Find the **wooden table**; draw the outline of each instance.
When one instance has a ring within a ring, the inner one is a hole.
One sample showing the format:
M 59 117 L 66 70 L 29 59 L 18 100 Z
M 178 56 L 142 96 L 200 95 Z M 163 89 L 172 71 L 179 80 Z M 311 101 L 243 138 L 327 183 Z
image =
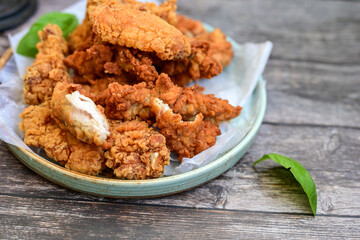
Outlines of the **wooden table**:
M 119 238 L 154 239 L 248 239 L 288 238 L 303 239 L 360 238 L 360 232 L 360 2 L 349 0 L 315 0 L 311 1 L 297 0 L 201 0 L 191 1 L 179 0 L 179 12 L 222 28 L 224 32 L 239 42 L 253 41 L 258 42 L 269 40 L 274 43 L 273 53 L 264 74 L 267 81 L 268 103 L 265 120 L 251 149 L 234 167 L 216 179 L 198 188 L 171 196 L 156 199 L 122 200 L 90 196 L 69 190 L 48 181 L 33 172 L 19 162 L 8 150 L 4 143 L 0 143 L 0 239 L 111 239 Z M 282 153 L 299 161 L 312 175 L 317 186 L 318 198 L 318 213 L 316 217 L 312 216 L 306 196 L 288 171 L 277 167 L 269 161 L 253 168 L 252 163 L 264 154 L 272 152 Z M 46 11 L 61 9 L 72 1 L 41 0 L 37 16 Z M 9 45 L 5 33 L 0 36 L 0 55 Z

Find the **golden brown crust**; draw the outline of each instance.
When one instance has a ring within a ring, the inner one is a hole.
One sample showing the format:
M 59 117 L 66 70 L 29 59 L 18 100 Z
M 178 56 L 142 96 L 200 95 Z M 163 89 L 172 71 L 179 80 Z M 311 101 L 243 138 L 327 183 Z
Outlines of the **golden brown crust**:
M 110 46 L 105 45 L 101 44 L 96 44 L 83 51 L 76 51 L 64 59 L 64 63 L 70 68 L 74 69 L 75 74 L 82 77 L 83 83 L 85 83 L 89 81 L 97 78 L 101 78 L 105 77 L 105 73 L 104 64 L 110 61 L 113 56 L 113 52 Z
M 195 38 L 190 39 L 191 45 L 191 54 L 189 57 L 175 61 L 165 61 L 160 63 L 161 72 L 168 74 L 177 85 L 181 86 L 185 86 L 187 83 L 204 78 L 209 79 L 220 74 L 223 69 L 219 61 L 214 58 L 214 53 L 212 50 L 211 45 L 208 41 Z
M 166 1 L 159 5 L 154 4 L 156 3 L 150 2 L 144 2 L 146 3 L 139 2 L 135 0 L 117 0 L 118 3 L 126 4 L 128 6 L 134 9 L 136 9 L 142 11 L 148 12 L 157 16 L 158 16 L 168 22 L 169 24 L 174 25 L 177 23 L 177 16 L 176 11 L 177 7 L 176 4 L 176 0 L 172 0 Z
M 186 57 L 190 54 L 190 44 L 187 38 L 177 29 L 159 17 L 150 13 L 131 8 L 126 5 L 122 4 L 103 3 L 95 8 L 89 15 L 90 20 L 93 26 L 93 31 L 100 36 L 103 41 L 122 46 L 130 47 L 147 52 L 155 52 L 160 59 L 165 60 L 178 59 Z
M 114 47 L 114 58 L 111 62 L 107 62 L 104 66 L 106 73 L 111 74 L 118 75 L 124 72 L 126 72 L 134 78 L 138 82 L 145 82 L 151 85 L 153 85 L 156 80 L 158 76 L 158 72 L 153 64 L 153 61 L 151 57 L 148 53 L 144 52 L 134 49 L 123 47 Z
M 24 97 L 26 104 L 33 105 L 40 104 L 51 97 L 53 89 L 57 82 L 64 81 L 70 82 L 72 81 L 63 62 L 64 56 L 67 52 L 67 46 L 66 42 L 63 38 L 61 29 L 56 25 L 49 24 L 45 26 L 44 31 L 39 31 L 40 42 L 36 45 L 39 52 L 36 56 L 35 60 L 31 66 L 27 68 L 24 78 Z
M 218 28 L 217 28 L 213 30 L 215 31 L 209 33 L 207 32 L 198 36 L 198 39 L 206 40 L 210 42 L 210 45 L 213 53 L 213 57 L 218 61 L 220 62 L 223 67 L 229 65 L 234 55 L 231 43 L 230 42 L 226 40 L 226 35 Z
M 27 107 L 20 116 L 22 120 L 19 125 L 19 127 L 25 134 L 24 142 L 29 146 L 42 147 L 48 156 L 66 168 L 86 174 L 93 175 L 97 175 L 105 168 L 104 161 L 103 150 L 94 144 L 88 144 L 79 140 L 70 133 L 61 129 L 51 117 L 51 112 L 48 101 L 40 105 Z
M 80 140 L 89 144 L 93 143 L 106 149 L 110 147 L 111 145 L 110 139 L 96 129 L 96 127 L 92 125 L 86 125 L 85 122 L 80 121 L 73 118 L 74 114 L 81 114 L 88 119 L 94 118 L 87 112 L 81 109 L 77 109 L 67 98 L 66 96 L 73 93 L 73 92 L 78 91 L 81 95 L 85 96 L 89 96 L 89 93 L 84 90 L 81 85 L 77 84 L 69 84 L 65 82 L 59 82 L 55 87 L 51 101 L 51 106 L 52 116 L 57 123 L 61 128 L 70 132 Z M 102 106 L 98 106 L 94 110 L 98 112 L 99 116 L 102 116 L 106 122 Z
M 153 116 L 151 109 L 151 102 L 150 89 L 147 88 L 145 83 L 140 83 L 132 86 L 126 85 L 121 85 L 117 83 L 111 83 L 108 87 L 108 95 L 106 99 L 106 104 L 105 113 L 108 118 L 128 121 L 133 120 L 140 118 L 140 119 L 147 120 Z
M 209 121 L 203 121 L 203 117 L 201 113 L 197 115 L 193 121 L 183 121 L 183 120 L 180 114 L 174 114 L 170 108 L 159 99 L 155 98 L 153 101 L 152 109 L 156 115 L 156 122 L 155 126 L 159 128 L 159 132 L 166 137 L 166 143 L 169 148 L 177 153 L 180 163 L 184 157 L 190 158 L 214 145 L 216 141 L 216 136 L 220 135 L 221 133 L 218 126 Z
M 175 25 L 174 26 L 178 29 L 185 35 L 191 38 L 195 37 L 202 34 L 207 33 L 207 32 L 203 25 L 200 21 L 192 19 L 180 14 L 178 14 L 177 17 L 177 21 Z
M 208 120 L 218 125 L 221 121 L 229 120 L 236 117 L 240 114 L 242 108 L 239 106 L 235 107 L 229 104 L 227 100 L 220 99 L 211 94 L 206 95 L 202 93 L 198 87 L 186 87 L 182 88 L 173 84 L 169 77 L 165 74 L 161 74 L 156 82 L 156 87 L 153 89 L 156 91 L 156 95 L 167 104 L 168 104 L 173 111 L 180 114 L 186 120 L 190 120 L 194 119 L 197 114 L 201 113 L 204 117 L 205 120 Z
M 125 122 L 117 121 L 112 121 L 110 122 L 113 141 L 113 146 L 105 154 L 107 167 L 108 167 L 114 170 L 114 174 L 119 178 L 132 179 L 147 179 L 160 177 L 164 172 L 164 166 L 169 164 L 170 160 L 170 151 L 167 149 L 164 136 L 153 130 L 144 122 L 134 120 Z

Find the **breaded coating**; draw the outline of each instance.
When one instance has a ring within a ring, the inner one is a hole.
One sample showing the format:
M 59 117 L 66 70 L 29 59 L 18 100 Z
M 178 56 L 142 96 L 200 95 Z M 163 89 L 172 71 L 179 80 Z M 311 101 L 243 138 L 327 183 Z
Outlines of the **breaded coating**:
M 201 113 L 195 116 L 194 121 L 183 121 L 183 120 L 180 114 L 174 114 L 167 104 L 163 103 L 160 99 L 156 98 L 153 101 L 152 109 L 156 115 L 156 122 L 155 126 L 159 128 L 159 132 L 166 137 L 166 143 L 169 148 L 177 153 L 180 163 L 184 157 L 190 158 L 214 145 L 216 141 L 216 136 L 220 135 L 221 133 L 218 126 L 209 121 L 204 121 Z
M 144 2 L 146 3 L 139 2 L 135 0 L 117 0 L 117 2 L 125 4 L 130 7 L 138 10 L 148 12 L 157 16 L 158 16 L 168 22 L 169 24 L 174 25 L 177 23 L 177 16 L 176 11 L 177 7 L 176 4 L 177 0 L 172 0 L 166 1 L 159 5 L 154 4 L 156 3 L 150 2 Z
M 174 26 L 178 29 L 185 35 L 191 38 L 193 38 L 199 35 L 207 33 L 206 29 L 200 21 L 192 19 L 180 14 L 177 14 L 177 21 L 175 25 Z
M 132 84 L 133 80 L 127 75 L 126 74 L 122 74 L 118 76 L 107 76 L 103 78 L 91 80 L 87 80 L 88 84 L 82 84 L 82 86 L 86 91 L 90 93 L 89 97 L 93 100 L 95 104 L 103 106 L 105 106 L 105 101 L 107 97 L 108 93 L 108 85 L 111 83 L 116 82 L 122 85 L 128 84 Z
M 213 57 L 218 61 L 220 62 L 223 67 L 229 65 L 232 59 L 234 54 L 231 43 L 230 42 L 226 40 L 226 36 L 219 28 L 215 28 L 213 32 L 203 34 L 198 36 L 198 39 L 206 40 L 210 42 L 210 45 L 213 53 Z
M 69 52 L 72 53 L 76 51 L 82 51 L 91 47 L 96 41 L 96 36 L 94 32 L 92 31 L 92 27 L 90 22 L 86 17 L 83 22 L 76 27 L 73 32 L 69 34 L 67 39 L 68 41 Z
M 182 88 L 174 84 L 166 74 L 161 74 L 156 82 L 156 86 L 153 91 L 157 91 L 155 95 L 159 98 L 171 108 L 173 112 L 178 113 L 186 120 L 192 120 L 200 113 L 203 115 L 205 120 L 208 120 L 218 125 L 221 121 L 225 121 L 237 117 L 240 113 L 242 108 L 239 106 L 235 107 L 229 104 L 227 100 L 217 98 L 212 94 L 207 95 L 203 94 L 197 86 L 191 87 L 186 87 Z
M 88 144 L 79 140 L 69 132 L 61 129 L 51 117 L 51 111 L 49 106 L 49 102 L 45 102 L 40 105 L 27 107 L 20 115 L 22 119 L 19 125 L 19 127 L 25 134 L 24 142 L 29 146 L 39 147 L 43 148 L 48 156 L 66 168 L 89 175 L 97 175 L 105 168 L 103 150 L 95 144 Z
M 155 52 L 158 57 L 163 60 L 167 60 L 178 59 L 186 57 L 190 54 L 191 50 L 190 44 L 187 38 L 177 29 L 159 17 L 150 13 L 131 8 L 125 4 L 118 4 L 109 2 L 105 2 L 97 6 L 93 11 L 89 13 L 89 18 L 92 24 L 94 32 L 104 41 L 112 44 L 134 48 L 147 52 Z
M 89 13 L 98 5 L 103 2 L 99 0 L 88 0 L 87 4 L 87 8 L 85 18 L 81 24 L 77 26 L 73 32 L 68 36 L 68 40 L 69 52 L 72 53 L 77 50 L 78 51 L 83 51 L 89 48 L 96 43 L 102 43 L 98 36 L 92 31 L 92 25 L 89 19 Z M 133 0 L 118 0 L 115 2 L 122 4 L 126 4 L 127 6 L 137 10 L 148 12 L 157 16 L 158 16 L 168 22 L 169 24 L 174 25 L 177 23 L 176 6 L 176 0 L 170 0 L 158 5 L 154 3 L 148 2 L 144 3 Z
M 208 32 L 200 21 L 189 18 L 182 15 L 177 15 L 178 22 L 174 25 L 185 35 L 191 38 L 195 38 L 196 37 L 201 40 L 205 40 L 209 42 L 213 53 L 213 57 L 220 62 L 223 67 L 227 66 L 231 61 L 233 56 L 233 52 L 231 43 L 226 40 L 226 36 L 219 28 L 215 28 L 212 32 Z
M 24 97 L 26 104 L 33 105 L 39 104 L 51 97 L 54 88 L 57 82 L 65 81 L 70 82 L 72 81 L 63 62 L 64 56 L 67 52 L 67 46 L 66 42 L 63 38 L 61 29 L 57 25 L 47 24 L 43 31 L 39 31 L 38 36 L 39 34 L 40 42 L 36 46 L 39 52 L 36 56 L 35 60 L 31 66 L 27 68 L 24 78 Z
M 126 85 L 121 85 L 117 83 L 111 83 L 108 87 L 108 95 L 105 102 L 106 103 L 105 114 L 108 118 L 128 121 L 138 119 L 149 120 L 153 115 L 151 111 L 151 100 L 150 89 L 146 88 L 146 83 L 140 83 L 132 86 Z
M 104 66 L 106 73 L 111 74 L 118 75 L 124 72 L 124 71 L 128 73 L 138 82 L 146 82 L 152 86 L 158 77 L 158 73 L 154 65 L 153 66 L 153 61 L 151 57 L 148 53 L 139 51 L 140 50 L 130 48 L 122 47 L 115 47 L 114 50 L 114 57 L 113 62 L 107 62 Z
M 96 106 L 92 100 L 84 95 L 89 95 L 79 84 L 69 84 L 65 82 L 59 82 L 55 87 L 51 101 L 52 116 L 61 128 L 70 132 L 80 140 L 90 144 L 93 143 L 106 149 L 110 147 L 111 145 L 109 138 L 110 133 L 108 123 L 105 117 L 101 106 Z
M 119 178 L 130 179 L 147 179 L 160 177 L 164 172 L 164 166 L 169 164 L 170 160 L 170 151 L 167 149 L 165 137 L 152 129 L 144 122 L 134 120 L 125 122 L 117 121 L 110 121 L 111 135 L 113 139 L 113 146 L 105 153 L 106 161 L 106 166 L 114 170 L 114 174 Z
M 198 39 L 199 38 L 194 38 L 190 40 L 191 44 L 191 54 L 189 57 L 175 61 L 167 61 L 160 63 L 161 72 L 168 74 L 175 83 L 180 86 L 185 86 L 187 83 L 204 78 L 209 79 L 220 74 L 223 70 L 222 66 L 219 61 L 214 58 L 214 53 L 211 48 L 211 44 L 207 41 Z
M 70 68 L 74 69 L 75 74 L 81 76 L 85 83 L 90 80 L 105 76 L 104 64 L 110 61 L 113 57 L 113 53 L 110 47 L 102 44 L 95 44 L 89 48 L 84 51 L 76 51 L 71 55 L 70 55 L 64 59 L 64 63 Z
M 217 125 L 222 121 L 226 121 L 238 116 L 242 110 L 241 106 L 235 107 L 229 104 L 227 100 L 220 99 L 211 94 L 206 95 L 201 92 L 199 87 L 179 87 L 172 82 L 168 75 L 161 73 L 156 82 L 155 87 L 150 90 L 145 83 L 142 83 L 131 86 L 114 83 L 109 84 L 108 89 L 108 95 L 106 99 L 106 104 L 105 113 L 108 118 L 122 120 L 133 120 L 139 118 L 146 120 L 154 116 L 151 110 L 152 104 L 152 98 L 158 98 L 168 105 L 175 113 L 179 113 L 183 119 L 188 121 L 192 120 L 200 113 L 203 115 L 204 119 L 212 122 Z
M 158 76 L 158 72 L 156 70 L 151 57 L 146 52 L 142 52 L 136 49 L 116 46 L 110 46 L 102 44 L 96 44 L 91 47 L 83 51 L 77 51 L 65 58 L 64 63 L 70 68 L 74 69 L 76 77 L 74 79 L 75 82 L 80 83 L 87 83 L 93 79 L 100 78 L 104 78 L 108 75 L 119 76 L 123 75 L 127 73 L 138 82 L 144 81 L 153 85 Z M 81 75 L 81 79 L 77 77 Z

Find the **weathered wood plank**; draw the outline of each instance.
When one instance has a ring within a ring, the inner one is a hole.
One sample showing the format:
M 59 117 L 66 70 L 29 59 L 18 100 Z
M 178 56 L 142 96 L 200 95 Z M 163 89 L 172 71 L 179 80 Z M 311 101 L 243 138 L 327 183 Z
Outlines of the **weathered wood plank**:
M 265 72 L 264 77 L 268 80 L 267 84 L 268 96 L 267 112 L 265 117 L 265 121 L 280 123 L 292 123 L 346 126 L 356 127 L 360 127 L 360 85 L 359 81 L 360 71 L 360 66 L 339 66 L 327 64 L 320 64 L 285 61 L 270 60 Z
M 327 239 L 342 238 L 355 238 L 359 236 L 360 232 L 359 226 L 360 222 L 359 218 L 321 216 L 317 217 L 285 214 L 273 214 L 257 212 L 246 212 L 185 208 L 146 206 L 136 206 L 127 204 L 82 202 L 42 199 L 28 199 L 5 196 L 0 196 L 0 222 L 2 238 L 11 239 L 42 239 L 46 238 L 57 239 L 111 239 L 118 238 L 123 239 L 127 238 L 136 239 L 190 239 L 255 239 L 283 238 L 302 239 L 314 239 L 326 237 Z
M 6 151 L 5 146 L 1 144 L 0 153 L 2 160 L 0 164 L 0 174 L 2 181 L 0 188 L 0 193 L 12 194 L 24 196 L 33 196 L 74 199 L 82 199 L 94 201 L 126 202 L 204 208 L 220 208 L 236 210 L 245 210 L 278 212 L 311 213 L 306 197 L 289 172 L 280 168 L 270 169 L 275 166 L 271 161 L 263 163 L 255 168 L 250 167 L 252 163 L 266 153 L 277 152 L 290 156 L 302 163 L 313 177 L 318 189 L 318 213 L 323 214 L 346 215 L 360 215 L 360 191 L 360 163 L 357 159 L 360 154 L 360 130 L 336 128 L 274 126 L 264 123 L 254 144 L 247 154 L 230 170 L 218 178 L 196 189 L 168 197 L 144 200 L 126 200 L 106 199 L 89 196 L 65 189 L 49 182 L 29 170 Z
M 345 64 L 360 64 L 360 47 L 359 43 L 360 35 L 359 27 L 360 21 L 360 4 L 356 1 L 335 1 L 269 0 L 265 1 L 261 0 L 228 0 L 224 1 L 214 0 L 202 0 L 192 1 L 180 0 L 178 3 L 180 12 L 209 23 L 214 26 L 220 27 L 226 33 L 241 43 L 250 41 L 257 42 L 269 40 L 275 43 L 272 58 L 291 60 L 323 62 Z

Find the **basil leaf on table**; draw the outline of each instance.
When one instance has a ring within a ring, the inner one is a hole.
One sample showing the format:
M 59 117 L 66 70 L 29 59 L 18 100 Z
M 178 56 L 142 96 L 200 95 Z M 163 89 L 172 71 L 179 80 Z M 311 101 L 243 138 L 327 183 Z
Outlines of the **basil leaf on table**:
M 36 48 L 36 45 L 40 40 L 38 36 L 38 31 L 41 30 L 49 23 L 58 25 L 61 29 L 63 33 L 63 37 L 65 38 L 75 29 L 78 24 L 78 21 L 75 15 L 67 13 L 57 12 L 51 12 L 44 15 L 37 20 L 30 28 L 26 35 L 20 41 L 16 51 L 19 54 L 30 57 L 35 57 L 38 51 Z
M 299 163 L 296 161 L 288 157 L 279 154 L 273 153 L 265 155 L 254 163 L 253 166 L 265 160 L 270 159 L 271 159 L 277 163 L 278 163 L 287 169 L 289 169 L 294 176 L 297 181 L 299 182 L 307 196 L 314 216 L 316 215 L 317 205 L 317 198 L 316 187 L 314 182 L 312 178 L 305 168 Z

